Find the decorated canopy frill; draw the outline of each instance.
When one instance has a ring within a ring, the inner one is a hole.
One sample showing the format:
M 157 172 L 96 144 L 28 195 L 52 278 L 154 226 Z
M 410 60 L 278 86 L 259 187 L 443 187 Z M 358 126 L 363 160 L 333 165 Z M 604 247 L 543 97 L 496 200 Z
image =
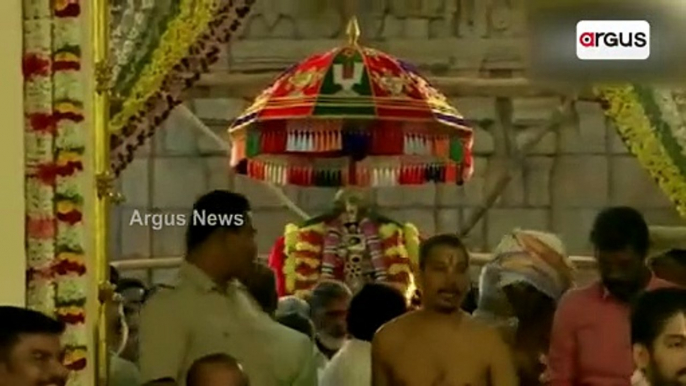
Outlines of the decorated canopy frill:
M 283 72 L 228 129 L 232 142 L 232 164 L 238 172 L 253 178 L 283 185 L 288 184 L 312 186 L 384 186 L 420 184 L 430 182 L 463 184 L 471 175 L 473 132 L 464 118 L 448 102 L 413 66 L 379 51 L 358 45 L 354 36 L 348 44 L 310 57 Z

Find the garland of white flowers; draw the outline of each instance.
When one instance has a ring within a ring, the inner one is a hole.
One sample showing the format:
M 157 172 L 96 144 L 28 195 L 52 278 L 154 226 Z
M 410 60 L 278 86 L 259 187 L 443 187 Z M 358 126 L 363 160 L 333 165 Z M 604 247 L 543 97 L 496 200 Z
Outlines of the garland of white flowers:
M 82 14 L 79 0 L 60 1 L 24 0 L 25 46 L 24 61 L 26 125 L 26 172 L 28 261 L 27 306 L 61 319 L 66 325 L 64 340 L 66 350 L 65 364 L 71 371 L 68 386 L 87 386 L 85 374 L 88 334 L 85 322 L 86 293 L 87 289 L 83 226 L 83 158 L 85 146 L 83 71 L 82 66 L 82 49 L 84 38 Z
M 123 67 L 131 60 L 134 53 L 138 46 L 141 35 L 145 28 L 150 28 L 149 22 L 151 21 L 153 12 L 155 9 L 155 4 L 154 0 L 143 0 L 139 1 L 127 0 L 126 5 L 120 10 L 121 14 L 120 22 L 112 26 L 111 54 L 114 58 L 114 64 L 112 70 L 112 80 L 118 79 Z

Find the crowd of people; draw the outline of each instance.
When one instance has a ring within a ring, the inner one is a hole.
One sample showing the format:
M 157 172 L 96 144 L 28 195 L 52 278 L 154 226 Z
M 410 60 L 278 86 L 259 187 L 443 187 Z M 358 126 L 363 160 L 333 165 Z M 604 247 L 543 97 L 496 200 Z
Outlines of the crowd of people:
M 649 229 L 641 213 L 629 207 L 612 207 L 599 212 L 590 232 L 600 280 L 585 287 L 576 286 L 574 268 L 559 237 L 541 231 L 515 230 L 505 236 L 481 271 L 478 286 L 472 287 L 469 252 L 459 237 L 451 234 L 434 235 L 421 242 L 416 278 L 420 292 L 420 307 L 413 306 L 399 290 L 382 282 L 370 282 L 354 293 L 342 282 L 327 280 L 319 282 L 305 299 L 291 296 L 278 299 L 273 271 L 257 263 L 256 230 L 250 220 L 237 227 L 189 225 L 186 239 L 188 252 L 175 282 L 150 289 L 139 281 L 120 277 L 114 269 L 110 275 L 119 295 L 111 316 L 110 386 L 479 386 L 541 385 L 564 386 L 686 386 L 686 289 L 686 251 L 672 250 L 661 256 L 651 256 Z M 28 309 L 0 306 L 0 386 L 63 386 L 68 373 L 62 364 L 60 338 L 65 328 L 60 322 Z M 226 191 L 212 191 L 196 201 L 193 210 L 220 215 L 243 213 L 249 220 L 250 204 L 246 196 Z M 476 298 L 474 306 L 465 300 Z

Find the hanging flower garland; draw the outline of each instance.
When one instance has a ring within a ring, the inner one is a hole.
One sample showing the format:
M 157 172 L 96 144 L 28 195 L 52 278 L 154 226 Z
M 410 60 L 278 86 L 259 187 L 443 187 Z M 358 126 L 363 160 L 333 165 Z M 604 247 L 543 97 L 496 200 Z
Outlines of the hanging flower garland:
M 52 10 L 48 1 L 24 1 L 24 55 L 23 60 L 25 112 L 25 148 L 27 247 L 27 307 L 55 316 L 55 287 L 52 267 L 54 260 L 55 217 L 53 208 L 54 194 L 54 160 L 53 147 L 55 136 L 55 126 L 53 118 L 52 49 Z
M 85 323 L 86 288 L 83 222 L 83 157 L 85 146 L 83 71 L 82 66 L 83 22 L 79 0 L 36 1 L 25 0 L 25 51 L 24 62 L 26 115 L 27 213 L 28 264 L 27 305 L 63 320 L 67 328 L 64 338 L 66 347 L 65 364 L 71 371 L 69 386 L 86 386 L 85 374 L 88 333 Z
M 138 112 L 147 108 L 145 105 L 147 101 L 161 86 L 166 76 L 188 53 L 189 49 L 205 31 L 218 10 L 219 1 L 211 0 L 180 0 L 180 13 L 168 23 L 167 28 L 161 38 L 158 45 L 150 57 L 150 65 L 145 68 L 131 91 L 131 95 L 124 101 L 122 111 L 112 117 L 110 124 L 112 132 L 118 132 L 126 123 L 130 117 Z
M 221 51 L 225 48 L 230 39 L 235 36 L 250 12 L 255 0 L 218 0 L 213 18 L 204 27 L 202 32 L 187 49 L 184 56 L 175 61 L 164 59 L 165 66 L 154 67 L 154 61 L 149 64 L 153 69 L 142 74 L 136 86 L 138 90 L 129 97 L 130 101 L 112 123 L 111 144 L 111 166 L 114 173 L 118 175 L 133 159 L 134 152 L 147 141 L 175 107 L 181 103 L 181 94 L 198 80 L 201 73 L 208 71 L 209 67 L 219 60 Z M 188 34 L 178 35 L 168 34 L 168 39 L 186 39 Z M 179 43 L 186 44 L 184 40 Z
M 679 167 L 684 156 L 683 137 L 683 120 L 676 116 L 674 98 L 664 99 L 664 93 L 651 89 L 630 85 L 613 87 L 600 87 L 595 90 L 603 101 L 604 112 L 615 124 L 620 136 L 631 152 L 658 183 L 661 188 L 673 202 L 681 215 L 686 217 L 686 172 Z

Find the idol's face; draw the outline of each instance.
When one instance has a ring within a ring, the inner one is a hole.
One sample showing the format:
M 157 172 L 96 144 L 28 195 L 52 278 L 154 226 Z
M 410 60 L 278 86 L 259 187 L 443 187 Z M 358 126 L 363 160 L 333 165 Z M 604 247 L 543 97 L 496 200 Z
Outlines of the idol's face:
M 678 313 L 667 320 L 659 336 L 653 343 L 651 347 L 646 347 L 642 345 L 634 345 L 634 358 L 637 365 L 646 375 L 651 385 L 652 386 L 686 386 L 686 314 L 682 313 Z
M 430 250 L 420 276 L 420 283 L 422 294 L 422 303 L 425 308 L 444 313 L 452 313 L 458 311 L 469 289 L 470 280 L 469 275 L 469 262 L 468 257 L 464 249 L 445 245 L 437 245 Z

